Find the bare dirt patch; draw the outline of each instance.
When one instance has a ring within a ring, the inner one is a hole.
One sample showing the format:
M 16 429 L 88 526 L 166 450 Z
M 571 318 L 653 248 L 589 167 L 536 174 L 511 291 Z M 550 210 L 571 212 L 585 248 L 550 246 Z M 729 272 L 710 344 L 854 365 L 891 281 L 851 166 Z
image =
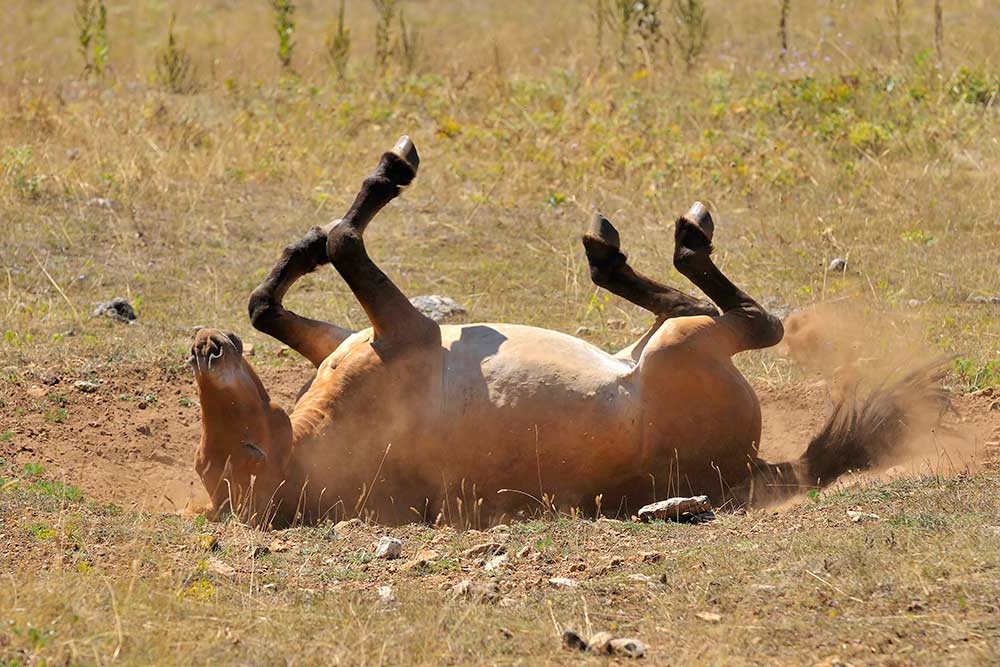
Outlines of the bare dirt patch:
M 88 498 L 151 511 L 197 511 L 208 499 L 193 468 L 193 456 L 200 437 L 200 411 L 194 384 L 184 366 L 146 368 L 128 365 L 106 370 L 84 378 L 31 368 L 6 385 L 9 397 L 0 408 L 0 429 L 5 435 L 0 444 L 0 456 L 15 464 L 42 464 L 49 476 L 80 487 Z M 951 418 L 958 433 L 934 438 L 893 461 L 893 473 L 954 475 L 975 468 L 988 452 L 988 444 L 1000 440 L 1000 409 L 991 391 L 953 397 L 957 415 Z M 763 414 L 762 456 L 773 461 L 792 460 L 800 455 L 825 418 L 830 405 L 825 383 L 817 381 L 759 390 Z M 280 405 L 290 410 L 303 383 L 310 377 L 311 366 L 296 357 L 275 357 L 254 363 L 262 379 Z M 91 388 L 74 386 L 80 381 L 92 383 Z

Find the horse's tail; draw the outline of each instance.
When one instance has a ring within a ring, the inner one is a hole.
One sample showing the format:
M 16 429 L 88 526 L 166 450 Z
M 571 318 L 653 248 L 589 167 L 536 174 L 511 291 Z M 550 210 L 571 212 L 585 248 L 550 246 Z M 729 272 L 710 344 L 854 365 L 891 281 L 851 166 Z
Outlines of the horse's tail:
M 938 358 L 894 380 L 887 380 L 862 396 L 856 382 L 836 404 L 822 428 L 811 440 L 804 454 L 794 462 L 770 463 L 759 459 L 753 462 L 751 504 L 760 505 L 812 489 L 818 489 L 829 485 L 845 472 L 871 469 L 891 456 L 918 430 L 939 428 L 946 412 L 952 408 L 947 393 L 942 384 L 947 360 Z

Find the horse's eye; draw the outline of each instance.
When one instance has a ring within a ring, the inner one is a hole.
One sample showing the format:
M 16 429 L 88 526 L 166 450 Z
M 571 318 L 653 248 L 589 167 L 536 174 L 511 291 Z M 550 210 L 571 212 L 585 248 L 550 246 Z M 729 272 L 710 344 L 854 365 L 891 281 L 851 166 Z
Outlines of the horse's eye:
M 258 461 L 262 461 L 266 459 L 266 454 L 255 444 L 251 442 L 246 442 L 242 444 L 245 451 L 246 451 Z

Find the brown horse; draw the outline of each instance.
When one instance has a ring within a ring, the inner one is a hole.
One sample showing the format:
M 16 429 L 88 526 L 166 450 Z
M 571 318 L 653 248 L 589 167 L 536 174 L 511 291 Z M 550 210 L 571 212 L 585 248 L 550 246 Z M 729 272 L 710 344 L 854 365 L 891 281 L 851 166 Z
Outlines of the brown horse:
M 511 324 L 438 325 L 418 311 L 367 254 L 362 236 L 375 215 L 414 179 L 420 158 L 405 136 L 381 160 L 344 216 L 288 247 L 266 280 L 252 293 L 248 307 L 253 325 L 300 352 L 318 368 L 289 415 L 275 405 L 244 356 L 238 336 L 205 328 L 196 334 L 191 354 L 203 413 L 203 433 L 195 464 L 217 511 L 233 511 L 256 524 L 277 525 L 361 514 L 386 523 L 444 520 L 485 524 L 539 508 L 579 508 L 586 512 L 626 513 L 667 494 L 707 494 L 717 503 L 737 504 L 829 482 L 848 469 L 866 467 L 903 437 L 902 412 L 893 387 L 875 393 L 866 403 L 843 402 L 799 461 L 771 465 L 757 458 L 762 416 L 755 392 L 730 360 L 738 352 L 775 345 L 782 339 L 782 324 L 722 274 L 710 257 L 714 221 L 700 203 L 676 221 L 674 266 L 710 298 L 714 306 L 636 273 L 620 250 L 617 230 L 599 214 L 582 239 L 595 283 L 657 315 L 656 323 L 633 345 L 613 356 L 584 341 L 559 332 Z M 281 306 L 284 295 L 297 279 L 329 262 L 339 272 L 367 314 L 372 327 L 358 332 L 299 316 Z

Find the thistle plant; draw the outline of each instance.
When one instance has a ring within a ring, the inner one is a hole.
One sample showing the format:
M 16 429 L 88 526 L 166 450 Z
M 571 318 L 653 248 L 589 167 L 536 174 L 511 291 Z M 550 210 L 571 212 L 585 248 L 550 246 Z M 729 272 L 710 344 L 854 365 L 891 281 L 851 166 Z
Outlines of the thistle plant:
M 377 70 L 381 71 L 385 69 L 391 52 L 391 39 L 392 27 L 398 8 L 398 0 L 372 0 L 377 14 L 375 38 L 375 65 Z
M 703 0 L 674 0 L 673 6 L 676 25 L 675 39 L 686 66 L 690 70 L 698 56 L 702 53 L 707 38 L 708 30 L 705 8 Z
M 351 41 L 350 32 L 345 23 L 345 0 L 341 0 L 336 25 L 328 32 L 326 40 L 326 54 L 338 77 L 342 79 L 345 77 L 350 53 Z
M 77 0 L 75 12 L 75 17 L 78 33 L 77 39 L 84 62 L 84 71 L 88 74 L 92 73 L 99 77 L 104 75 L 107 65 L 109 53 L 109 41 L 107 31 L 107 12 L 104 0 Z
M 279 38 L 278 57 L 283 68 L 290 69 L 295 45 L 293 39 L 294 25 L 293 16 L 295 12 L 295 5 L 294 0 L 269 0 L 273 13 L 273 25 Z
M 167 41 L 165 45 L 156 56 L 156 78 L 159 84 L 168 91 L 179 94 L 190 92 L 195 89 L 194 72 L 190 57 L 187 53 L 178 43 L 174 31 L 176 15 L 171 13 L 167 34 Z

